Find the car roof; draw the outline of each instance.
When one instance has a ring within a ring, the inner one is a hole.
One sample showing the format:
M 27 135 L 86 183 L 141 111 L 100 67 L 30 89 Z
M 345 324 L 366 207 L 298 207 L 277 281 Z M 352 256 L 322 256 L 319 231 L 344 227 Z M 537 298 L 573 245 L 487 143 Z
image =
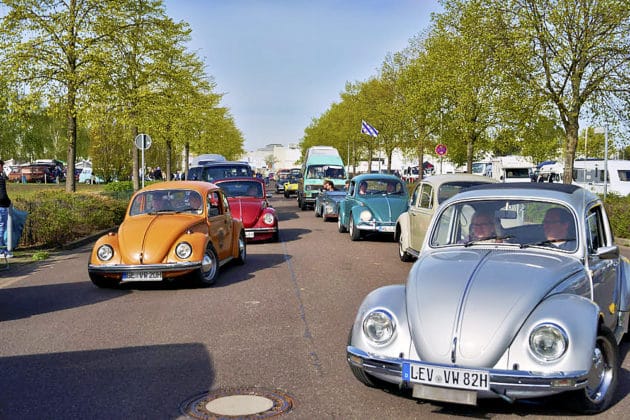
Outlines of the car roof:
M 218 184 L 226 182 L 241 182 L 245 181 L 250 182 L 256 182 L 264 185 L 264 181 L 261 179 L 253 177 L 231 177 L 227 178 L 223 178 L 214 180 L 214 184 Z
M 166 181 L 164 182 L 156 182 L 149 185 L 138 191 L 139 192 L 160 190 L 175 189 L 185 189 L 194 190 L 203 194 L 204 193 L 209 190 L 214 190 L 219 188 L 214 184 L 209 182 L 201 181 Z
M 372 180 L 374 179 L 379 180 L 383 179 L 395 181 L 401 181 L 401 180 L 398 176 L 390 174 L 360 174 L 362 175 L 357 175 L 352 178 L 355 182 L 359 182 L 363 180 Z
M 495 184 L 499 181 L 490 177 L 465 173 L 456 173 L 454 174 L 445 174 L 433 175 L 417 180 L 416 183 L 425 182 L 429 182 L 433 184 L 439 185 L 447 182 L 462 181 L 473 181 L 477 182 L 491 184 Z
M 522 183 L 506 183 L 480 184 L 467 188 L 449 200 L 458 201 L 463 200 L 483 198 L 503 198 L 528 199 L 546 201 L 561 201 L 574 208 L 578 213 L 582 213 L 585 209 L 591 203 L 599 200 L 598 196 L 591 192 L 579 186 L 571 184 L 550 183 L 524 182 Z

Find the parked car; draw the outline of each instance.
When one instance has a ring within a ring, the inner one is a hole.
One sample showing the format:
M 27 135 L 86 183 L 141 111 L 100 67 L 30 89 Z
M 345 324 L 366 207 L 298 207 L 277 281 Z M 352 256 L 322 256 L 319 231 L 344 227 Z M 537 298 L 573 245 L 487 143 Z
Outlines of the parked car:
M 283 193 L 284 191 L 284 185 L 287 180 L 290 173 L 290 169 L 280 169 L 276 174 L 275 185 L 275 189 L 276 193 Z
M 419 257 L 410 272 L 406 284 L 386 286 L 372 291 L 361 304 L 349 337 L 347 360 L 356 378 L 368 386 L 394 385 L 412 390 L 415 398 L 475 405 L 481 398 L 500 398 L 509 402 L 564 393 L 571 409 L 590 414 L 602 412 L 613 404 L 620 373 L 619 343 L 627 331 L 630 313 L 630 266 L 628 260 L 620 257 L 603 203 L 595 194 L 575 185 L 532 183 L 479 185 L 457 194 L 439 207 L 432 220 Z M 471 238 L 482 226 L 473 222 L 478 214 L 491 215 L 493 232 L 481 237 Z
M 406 184 L 399 178 L 393 175 L 379 174 L 364 174 L 356 176 L 351 180 L 348 193 L 345 199 L 339 202 L 338 209 L 338 230 L 342 233 L 348 231 L 353 241 L 359 240 L 365 232 L 379 232 L 395 234 L 396 221 L 399 215 L 407 209 L 408 203 L 408 195 Z
M 228 198 L 233 217 L 241 220 L 245 230 L 245 236 L 248 241 L 262 241 L 266 240 L 277 241 L 279 237 L 278 220 L 275 209 L 269 203 L 267 199 L 272 195 L 267 193 L 265 184 L 262 180 L 255 178 L 231 178 L 216 181 L 216 185 L 220 187 L 224 191 Z
M 324 222 L 338 218 L 338 203 L 342 200 L 346 198 L 347 192 L 344 190 L 340 190 L 328 191 L 322 190 L 317 197 L 314 206 L 314 212 L 316 217 L 322 217 Z
M 399 244 L 399 256 L 402 261 L 410 261 L 417 258 L 432 216 L 440 204 L 457 193 L 466 188 L 483 183 L 495 183 L 499 181 L 489 177 L 459 173 L 453 174 L 429 176 L 415 183 L 412 187 L 408 210 L 402 213 L 397 219 L 395 237 Z
M 122 282 L 139 281 L 164 281 L 189 276 L 201 286 L 209 286 L 215 283 L 220 267 L 232 260 L 244 265 L 246 258 L 246 240 L 242 222 L 232 216 L 227 197 L 220 188 L 211 183 L 195 181 L 167 181 L 150 185 L 136 192 L 130 200 L 125 218 L 116 233 L 107 234 L 98 239 L 93 248 L 88 265 L 88 272 L 91 280 L 97 287 L 114 287 Z

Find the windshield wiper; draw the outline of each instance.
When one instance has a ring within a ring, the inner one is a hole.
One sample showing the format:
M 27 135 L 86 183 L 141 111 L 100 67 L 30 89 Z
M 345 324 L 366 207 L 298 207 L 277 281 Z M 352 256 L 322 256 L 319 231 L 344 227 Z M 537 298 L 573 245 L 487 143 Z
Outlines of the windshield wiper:
M 474 244 L 481 243 L 483 243 L 489 240 L 502 241 L 508 239 L 510 239 L 514 237 L 513 235 L 507 235 L 503 236 L 495 235 L 491 235 L 491 236 L 480 238 L 475 240 L 471 240 L 464 243 L 464 247 L 468 247 Z M 497 243 L 503 243 L 501 242 L 494 242 Z
M 558 242 L 564 242 L 575 241 L 575 238 L 565 238 L 561 239 L 552 239 L 540 241 L 529 243 L 521 244 L 520 247 L 521 249 L 526 248 L 532 246 L 538 246 L 553 245 L 553 243 Z

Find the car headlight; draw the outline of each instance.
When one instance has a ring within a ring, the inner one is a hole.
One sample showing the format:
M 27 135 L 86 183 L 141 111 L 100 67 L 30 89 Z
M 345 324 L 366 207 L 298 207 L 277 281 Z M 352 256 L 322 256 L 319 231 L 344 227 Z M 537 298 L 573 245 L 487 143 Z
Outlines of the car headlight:
M 175 249 L 175 253 L 178 258 L 182 259 L 186 259 L 190 257 L 192 253 L 192 247 L 189 243 L 185 242 L 182 242 L 178 243 Z
M 384 310 L 374 310 L 365 317 L 363 323 L 363 331 L 367 338 L 378 345 L 386 344 L 393 336 L 396 328 L 395 323 L 391 314 Z
M 361 221 L 366 222 L 370 221 L 372 219 L 372 215 L 370 211 L 368 210 L 364 210 L 360 213 L 359 217 Z
M 97 252 L 97 256 L 99 260 L 103 261 L 107 261 L 111 260 L 114 254 L 113 248 L 109 245 L 103 245 L 98 248 Z
M 263 217 L 263 221 L 265 224 L 272 225 L 274 222 L 274 218 L 273 214 L 269 213 L 266 213 Z
M 529 339 L 529 344 L 532 354 L 538 359 L 545 362 L 551 362 L 556 360 L 564 355 L 568 347 L 568 337 L 565 331 L 560 327 L 554 324 L 548 323 L 537 326 L 531 333 Z
M 334 210 L 333 206 L 329 204 L 328 203 L 325 207 L 325 212 L 328 213 L 332 213 Z

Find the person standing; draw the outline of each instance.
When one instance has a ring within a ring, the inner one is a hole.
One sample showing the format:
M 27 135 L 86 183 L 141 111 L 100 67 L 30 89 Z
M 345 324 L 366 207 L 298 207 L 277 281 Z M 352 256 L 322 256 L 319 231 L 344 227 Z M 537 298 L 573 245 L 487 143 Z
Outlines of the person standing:
M 0 255 L 3 255 L 7 258 L 13 257 L 6 247 L 7 245 L 4 239 L 7 226 L 9 208 L 11 204 L 11 201 L 8 195 L 6 184 L 7 177 L 4 171 L 4 162 L 0 159 Z

